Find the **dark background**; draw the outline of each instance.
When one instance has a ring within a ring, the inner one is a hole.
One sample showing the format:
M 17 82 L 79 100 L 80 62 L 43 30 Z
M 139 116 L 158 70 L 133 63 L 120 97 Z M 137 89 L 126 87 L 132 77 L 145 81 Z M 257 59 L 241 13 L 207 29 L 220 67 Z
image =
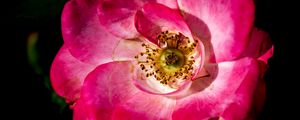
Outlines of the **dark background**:
M 21 0 L 16 3 L 16 12 L 14 24 L 15 28 L 15 32 L 12 51 L 13 53 L 12 61 L 15 66 L 10 70 L 18 75 L 11 76 L 16 83 L 15 86 L 21 89 L 14 92 L 12 96 L 16 97 L 13 102 L 14 108 L 12 112 L 17 111 L 21 113 L 12 117 L 19 117 L 31 119 L 43 120 L 47 119 L 52 120 L 72 120 L 72 112 L 69 108 L 53 91 L 49 83 L 49 74 L 50 66 L 56 54 L 63 43 L 60 26 L 60 17 L 63 6 L 67 0 Z M 295 19 L 297 15 L 294 9 L 293 5 L 290 1 L 260 0 L 255 0 L 256 6 L 256 14 L 255 25 L 260 28 L 268 32 L 275 46 L 275 54 L 269 61 L 270 66 L 266 73 L 265 78 L 267 85 L 267 100 L 262 113 L 259 118 L 260 120 L 291 119 L 299 118 L 295 109 L 299 109 L 296 105 L 297 80 L 300 78 L 295 78 L 294 69 L 296 61 L 292 51 L 300 51 L 292 46 L 297 44 L 298 37 L 292 37 L 292 31 L 296 28 L 295 23 L 297 22 Z M 29 44 L 28 36 L 34 32 L 38 32 L 38 37 L 37 42 L 30 48 L 28 48 Z

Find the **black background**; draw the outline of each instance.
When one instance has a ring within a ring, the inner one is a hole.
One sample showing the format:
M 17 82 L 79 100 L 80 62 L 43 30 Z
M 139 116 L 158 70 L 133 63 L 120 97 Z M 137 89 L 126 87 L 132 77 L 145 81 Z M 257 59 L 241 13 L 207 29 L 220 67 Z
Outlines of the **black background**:
M 13 52 L 12 61 L 13 66 L 6 70 L 13 73 L 10 77 L 13 83 L 12 86 L 17 88 L 15 92 L 9 93 L 10 98 L 14 98 L 8 100 L 12 102 L 9 110 L 13 113 L 19 112 L 12 117 L 18 117 L 41 120 L 72 120 L 72 111 L 67 107 L 61 110 L 59 105 L 52 101 L 51 92 L 45 85 L 44 80 L 44 76 L 36 73 L 29 63 L 26 52 L 27 48 L 26 49 L 28 35 L 33 32 L 39 32 L 39 40 L 37 44 L 37 47 L 39 55 L 39 64 L 46 76 L 49 72 L 50 66 L 57 52 L 63 43 L 60 27 L 60 19 L 61 11 L 66 0 L 23 0 L 17 2 L 15 20 L 13 24 L 15 33 L 13 44 L 8 48 Z M 261 120 L 294 119 L 299 118 L 297 112 L 299 108 L 296 107 L 297 85 L 297 69 L 296 65 L 299 54 L 296 46 L 298 40 L 296 31 L 297 30 L 295 17 L 298 17 L 297 10 L 298 10 L 297 6 L 293 7 L 295 4 L 289 1 L 261 0 L 255 0 L 256 10 L 255 26 L 268 32 L 275 46 L 274 56 L 269 61 L 270 66 L 266 73 L 265 78 L 267 85 L 267 99 L 262 113 L 259 118 Z M 296 34 L 292 34 L 294 31 Z

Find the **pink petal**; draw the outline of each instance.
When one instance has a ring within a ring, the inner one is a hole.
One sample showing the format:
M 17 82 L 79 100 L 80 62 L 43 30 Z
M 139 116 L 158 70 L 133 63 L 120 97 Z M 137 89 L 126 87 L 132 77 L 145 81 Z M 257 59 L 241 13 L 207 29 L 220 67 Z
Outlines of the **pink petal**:
M 74 106 L 73 115 L 73 120 L 89 120 L 89 116 L 82 99 L 79 99 Z
M 250 119 L 251 117 L 254 118 L 260 114 L 264 106 L 266 98 L 266 84 L 264 80 L 262 79 L 260 79 L 255 91 L 253 101 L 251 108 L 251 114 L 249 116 Z
M 137 0 L 107 0 L 101 2 L 98 9 L 99 20 L 104 26 L 107 29 L 113 34 L 124 39 L 133 38 L 137 37 L 139 35 L 134 26 L 134 15 L 138 9 L 139 9 L 146 3 L 151 2 L 155 2 L 155 0 L 143 0 L 145 1 Z M 173 0 L 160 0 L 156 1 L 156 2 L 164 4 L 172 8 L 177 8 L 177 2 Z
M 156 0 L 156 2 L 164 5 L 170 8 L 174 9 L 178 9 L 178 4 L 176 0 Z
M 132 83 L 132 73 L 133 66 L 128 62 L 112 62 L 110 63 L 103 64 L 99 66 L 92 72 L 88 75 L 85 81 L 82 92 L 82 98 L 84 101 L 85 107 L 93 119 L 110 119 L 113 111 L 115 107 L 128 99 L 132 96 L 138 92 L 134 87 Z
M 65 99 L 66 97 L 67 102 L 72 102 L 76 101 L 79 97 L 80 96 L 80 92 L 84 79 L 89 72 L 96 67 L 95 65 L 87 64 L 80 61 L 72 56 L 69 51 L 67 47 L 64 45 L 60 50 L 54 60 L 51 67 L 51 74 L 50 72 L 51 78 L 51 82 L 54 89 L 59 95 L 64 97 Z
M 226 120 L 228 119 L 239 120 L 248 119 L 251 117 L 256 117 L 254 116 L 249 116 L 251 115 L 250 113 L 254 110 L 251 110 L 252 106 L 257 105 L 262 105 L 264 104 L 260 102 L 264 101 L 261 99 L 257 99 L 257 101 L 254 100 L 255 97 L 264 97 L 265 95 L 264 93 L 260 93 L 265 91 L 261 91 L 259 87 L 261 87 L 262 86 L 258 86 L 261 80 L 262 79 L 258 79 L 258 80 L 254 82 L 253 78 L 249 78 L 244 80 L 236 91 L 235 93 L 236 95 L 236 101 L 231 103 L 225 110 L 222 114 L 221 116 Z M 253 104 L 253 99 L 255 103 L 256 101 L 257 103 L 258 104 Z M 261 106 L 254 106 L 257 107 L 263 107 Z M 253 93 L 258 92 L 255 94 Z M 261 96 L 256 96 L 259 95 Z
M 112 61 L 111 54 L 112 56 L 113 51 L 120 39 L 115 37 L 107 32 L 105 30 L 100 24 L 98 18 L 96 14 L 96 7 L 99 3 L 96 1 L 83 1 L 77 0 L 79 1 L 69 1 L 65 6 L 62 15 L 62 32 L 65 44 L 69 47 L 71 54 L 81 61 L 97 65 L 100 64 Z
M 259 57 L 258 60 L 260 60 L 267 64 L 268 63 L 268 59 L 273 56 L 274 52 L 274 46 L 272 46 L 269 50 Z
M 235 93 L 238 97 L 237 101 L 230 104 L 222 114 L 222 118 L 226 120 L 227 119 L 231 119 L 236 120 L 245 119 L 250 120 L 254 119 L 258 116 L 262 109 L 266 98 L 266 87 L 265 83 L 263 79 L 263 76 L 266 70 L 267 66 L 266 62 L 260 61 L 259 60 L 260 71 L 261 73 L 257 82 L 253 82 L 253 80 L 249 79 L 245 79 Z
M 139 33 L 141 34 L 153 43 L 157 45 L 157 36 L 163 31 L 169 30 L 170 31 L 175 31 L 180 32 L 186 36 L 191 38 L 191 34 L 187 25 L 181 15 L 179 11 L 179 10 L 170 8 L 161 4 L 153 3 L 148 3 L 150 4 L 145 4 L 141 10 L 137 11 L 135 18 L 135 26 Z
M 266 63 L 267 63 L 267 61 L 273 54 L 273 49 L 274 49 L 271 41 L 267 33 L 256 28 L 255 27 L 252 31 L 249 43 L 245 52 L 244 55 L 250 57 L 257 58 L 262 61 Z
M 101 65 L 88 75 L 85 81 L 82 92 L 81 97 L 84 102 L 85 107 L 90 115 L 91 119 L 133 119 L 146 118 L 144 119 L 156 118 L 162 116 L 166 116 L 171 113 L 169 107 L 175 104 L 168 99 L 163 97 L 154 95 L 146 94 L 137 89 L 133 84 L 133 67 L 130 62 L 113 62 Z M 161 110 L 161 107 L 165 107 L 166 110 Z M 169 103 L 169 105 L 165 103 Z
M 184 17 L 192 32 L 203 41 L 210 53 L 209 61 L 213 62 L 217 62 L 233 60 L 239 58 L 244 51 L 249 40 L 248 36 L 252 28 L 254 17 L 254 5 L 252 0 L 189 0 L 178 0 L 179 7 L 182 11 Z
M 113 60 L 116 61 L 126 61 L 137 60 L 134 57 L 139 54 L 140 54 L 140 52 L 144 51 L 144 48 L 142 46 L 143 42 L 140 40 L 121 40 L 117 45 L 113 52 L 112 57 Z
M 206 88 L 191 95 L 185 98 L 178 100 L 175 110 L 173 114 L 173 119 L 187 119 L 191 120 L 202 119 L 217 118 L 222 114 L 224 110 L 228 110 L 228 112 L 234 113 L 237 111 L 230 111 L 231 105 L 235 104 L 240 108 L 237 113 L 241 112 L 241 115 L 245 115 L 244 113 L 248 112 L 251 101 L 253 97 L 253 93 L 256 87 L 259 78 L 261 73 L 259 64 L 255 59 L 249 58 L 244 58 L 236 61 L 228 62 L 222 62 L 217 65 L 217 72 L 216 76 L 212 75 L 209 79 L 213 80 L 211 84 Z M 209 68 L 208 70 L 209 74 L 210 72 Z
M 174 99 L 170 99 L 163 96 L 158 96 L 145 93 L 139 92 L 130 99 L 125 102 L 117 107 L 114 111 L 113 115 L 113 119 L 120 120 L 131 120 L 135 119 L 144 120 L 170 120 L 172 117 L 173 108 L 175 107 L 176 102 Z

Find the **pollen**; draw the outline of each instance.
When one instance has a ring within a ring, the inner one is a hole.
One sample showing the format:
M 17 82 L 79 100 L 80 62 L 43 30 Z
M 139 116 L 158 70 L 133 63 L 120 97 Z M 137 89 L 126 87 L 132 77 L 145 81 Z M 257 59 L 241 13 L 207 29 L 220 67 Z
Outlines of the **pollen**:
M 157 37 L 159 47 L 154 47 L 144 43 L 143 42 L 142 46 L 144 50 L 140 53 L 134 57 L 137 61 L 141 70 L 143 71 L 146 78 L 150 78 L 151 77 L 155 79 L 163 85 L 167 85 L 171 87 L 175 86 L 176 82 L 184 80 L 191 79 L 193 72 L 195 68 L 193 66 L 195 62 L 195 58 L 194 54 L 196 50 L 197 44 L 195 44 L 199 41 L 193 41 L 179 32 L 173 32 L 166 30 L 168 31 L 161 32 Z

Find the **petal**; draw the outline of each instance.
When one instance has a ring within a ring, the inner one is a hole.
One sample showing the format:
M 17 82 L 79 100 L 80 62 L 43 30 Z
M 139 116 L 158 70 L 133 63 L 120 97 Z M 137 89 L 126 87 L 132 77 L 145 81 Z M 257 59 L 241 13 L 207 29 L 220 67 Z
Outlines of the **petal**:
M 128 62 L 112 62 L 110 63 L 103 64 L 99 66 L 92 72 L 88 75 L 85 81 L 82 92 L 82 98 L 84 102 L 86 108 L 93 119 L 101 118 L 104 119 L 110 119 L 113 111 L 116 106 L 124 101 L 125 101 L 138 92 L 134 87 L 132 83 L 132 73 L 133 66 Z
M 178 4 L 176 0 L 156 0 L 156 2 L 164 5 L 170 8 L 174 9 L 178 9 Z
M 251 114 L 249 116 L 250 119 L 251 117 L 254 118 L 258 116 L 259 116 L 263 109 L 265 103 L 266 97 L 266 84 L 264 80 L 262 79 L 260 79 L 255 91 L 253 100 L 251 108 Z
M 215 78 L 210 85 L 204 89 L 185 98 L 178 100 L 175 110 L 173 114 L 173 119 L 192 119 L 190 120 L 199 119 L 206 119 L 219 117 L 223 112 L 225 110 L 233 103 L 238 102 L 236 106 L 247 106 L 247 107 L 240 107 L 239 111 L 243 113 L 249 111 L 248 107 L 251 99 L 242 99 L 245 98 L 252 98 L 254 94 L 252 94 L 256 87 L 256 85 L 260 76 L 260 70 L 258 62 L 254 59 L 250 58 L 244 58 L 236 61 L 228 62 L 222 62 L 217 65 L 217 72 L 216 76 L 212 75 L 210 79 Z M 209 68 L 207 72 L 210 72 Z M 236 112 L 230 111 L 234 113 Z
M 243 119 L 255 119 L 261 111 L 265 101 L 266 93 L 266 88 L 265 83 L 263 79 L 263 74 L 265 73 L 267 66 L 263 61 L 258 61 L 258 62 L 260 69 L 260 73 L 261 73 L 257 81 L 258 82 L 253 82 L 253 80 L 249 79 L 245 79 L 236 91 L 235 93 L 238 97 L 237 101 L 231 103 L 222 114 L 221 117 L 226 120 L 227 119 L 232 119 L 236 120 Z
M 142 46 L 143 42 L 140 40 L 121 40 L 117 45 L 113 52 L 112 57 L 114 61 L 126 61 L 137 60 L 134 57 L 139 54 L 140 54 L 140 52 L 144 51 L 144 48 Z
M 113 34 L 119 37 L 126 39 L 130 38 L 134 38 L 138 36 L 138 32 L 136 30 L 134 26 L 134 16 L 135 12 L 139 9 L 146 3 L 150 2 L 154 2 L 156 1 L 154 0 L 146 0 L 142 1 L 138 0 L 105 0 L 107 1 L 102 1 L 99 6 L 98 11 L 99 19 L 103 26 L 107 29 Z M 158 0 L 156 2 L 161 3 L 173 8 L 177 8 L 177 4 L 175 0 Z
M 210 1 L 202 0 L 178 0 L 179 7 L 182 11 L 183 15 L 191 29 L 192 33 L 201 39 L 205 43 L 210 45 L 205 46 L 213 49 L 208 52 L 212 52 L 209 59 L 212 62 L 217 62 L 233 60 L 239 58 L 244 51 L 249 40 L 248 37 L 252 27 L 254 18 L 254 5 L 252 0 L 208 0 Z
M 85 62 L 98 65 L 104 63 L 112 61 L 112 56 L 113 50 L 121 39 L 115 37 L 107 32 L 105 30 L 100 24 L 98 18 L 96 14 L 96 5 L 99 4 L 95 1 L 69 1 L 65 6 L 62 15 L 62 32 L 65 44 L 69 47 L 71 54 L 78 59 Z
M 270 49 L 269 48 L 267 52 L 266 52 L 257 59 L 260 60 L 267 64 L 268 63 L 268 59 L 273 56 L 274 52 L 274 47 L 273 45 Z
M 74 120 L 89 120 L 89 118 L 88 113 L 86 109 L 82 99 L 79 99 L 74 106 L 73 119 Z
M 161 4 L 153 3 L 148 3 L 150 4 L 145 4 L 141 10 L 137 11 L 135 18 L 135 26 L 139 33 L 141 34 L 153 43 L 157 45 L 157 36 L 163 31 L 169 30 L 170 31 L 176 31 L 180 32 L 186 36 L 191 38 L 191 34 L 189 29 L 187 25 L 182 17 L 180 13 L 177 9 L 172 9 L 168 7 Z
M 139 92 L 130 99 L 125 102 L 121 105 L 117 107 L 114 111 L 113 115 L 113 119 L 118 120 L 131 120 L 135 119 L 144 120 L 170 120 L 172 116 L 173 108 L 175 107 L 175 103 L 176 103 L 174 99 L 170 99 L 162 96 L 158 96 L 145 93 Z
M 159 117 L 159 115 L 166 116 L 167 113 L 170 114 L 167 103 L 171 104 L 170 100 L 159 96 L 149 95 L 142 92 L 137 89 L 133 84 L 133 65 L 129 62 L 112 62 L 101 65 L 88 75 L 85 81 L 81 95 L 88 113 L 92 119 L 125 119 L 129 118 L 133 119 L 142 118 L 152 118 Z M 166 107 L 167 110 L 161 110 L 161 107 Z M 145 112 L 149 110 L 152 112 Z
M 256 28 L 255 27 L 252 31 L 249 43 L 245 52 L 244 51 L 245 56 L 256 58 L 257 58 L 262 61 L 266 63 L 267 63 L 267 61 L 273 54 L 273 49 L 274 49 L 271 41 L 267 33 L 263 31 Z
M 66 46 L 64 45 L 60 50 L 52 63 L 50 75 L 51 75 L 51 82 L 54 89 L 59 95 L 64 97 L 65 99 L 66 97 L 67 102 L 73 102 L 77 100 L 79 98 L 80 92 L 84 79 L 89 72 L 93 70 L 96 66 L 94 65 L 84 63 L 73 57 L 70 53 Z

